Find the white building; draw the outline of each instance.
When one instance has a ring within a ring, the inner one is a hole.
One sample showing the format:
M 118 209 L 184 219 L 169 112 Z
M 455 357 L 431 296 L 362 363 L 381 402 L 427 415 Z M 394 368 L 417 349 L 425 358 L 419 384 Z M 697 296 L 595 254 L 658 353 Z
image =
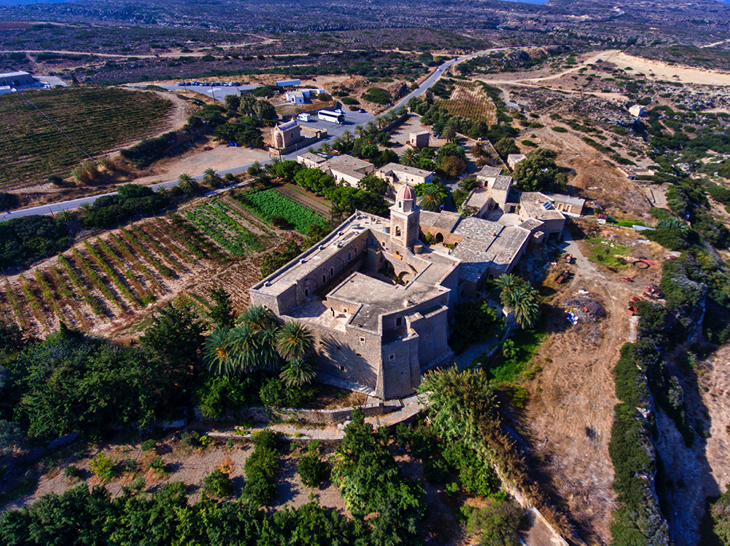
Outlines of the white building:
M 296 89 L 291 91 L 287 91 L 285 95 L 286 101 L 295 104 L 303 104 L 307 99 L 311 100 L 311 99 L 316 97 L 320 94 L 325 93 L 325 90 L 317 88 L 313 88 L 309 89 Z
M 16 72 L 0 73 L 0 86 L 7 86 L 15 88 L 31 86 L 40 84 L 27 72 L 20 71 Z
M 324 163 L 319 168 L 333 176 L 337 182 L 343 182 L 353 187 L 357 187 L 359 181 L 374 171 L 374 166 L 370 163 L 348 155 L 342 155 L 333 158 Z
M 634 117 L 638 118 L 644 116 L 645 112 L 645 107 L 641 105 L 637 104 L 632 106 L 629 109 L 629 113 Z
M 526 156 L 523 154 L 509 154 L 507 158 L 507 163 L 510 169 L 514 170 L 515 166 L 520 162 L 526 159 Z

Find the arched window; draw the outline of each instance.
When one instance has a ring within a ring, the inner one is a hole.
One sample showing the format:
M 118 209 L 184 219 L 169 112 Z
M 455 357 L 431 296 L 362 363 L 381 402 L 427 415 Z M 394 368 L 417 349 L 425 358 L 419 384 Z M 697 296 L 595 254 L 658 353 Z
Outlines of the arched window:
M 305 288 L 304 295 L 305 293 L 305 297 L 309 297 L 309 289 L 307 288 Z
M 351 261 L 351 252 L 348 252 L 347 258 L 348 262 Z
M 326 283 L 327 280 L 326 275 L 323 275 L 323 283 Z
M 332 266 L 330 269 L 330 277 L 333 277 L 334 275 L 334 269 Z
M 401 230 L 399 226 L 396 226 L 395 233 L 396 237 L 400 237 L 401 235 Z

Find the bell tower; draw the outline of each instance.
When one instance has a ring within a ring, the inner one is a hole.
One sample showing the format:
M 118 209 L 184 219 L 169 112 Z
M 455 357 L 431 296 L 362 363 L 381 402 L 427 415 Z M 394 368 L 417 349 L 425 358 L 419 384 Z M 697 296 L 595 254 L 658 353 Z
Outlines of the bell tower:
M 416 202 L 416 195 L 414 190 L 409 184 L 404 184 L 399 189 L 396 195 L 396 202 L 394 206 L 390 207 L 391 215 L 390 239 L 392 247 L 397 247 L 413 249 L 413 245 L 418 242 L 420 230 L 420 209 Z

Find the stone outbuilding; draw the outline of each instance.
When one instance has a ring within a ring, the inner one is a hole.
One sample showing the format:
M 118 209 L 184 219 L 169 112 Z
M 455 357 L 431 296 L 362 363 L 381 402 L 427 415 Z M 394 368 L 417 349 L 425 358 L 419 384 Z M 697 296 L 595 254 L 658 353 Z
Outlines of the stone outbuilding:
M 279 150 L 284 149 L 302 140 L 301 129 L 297 122 L 293 120 L 276 126 L 272 130 L 272 148 Z

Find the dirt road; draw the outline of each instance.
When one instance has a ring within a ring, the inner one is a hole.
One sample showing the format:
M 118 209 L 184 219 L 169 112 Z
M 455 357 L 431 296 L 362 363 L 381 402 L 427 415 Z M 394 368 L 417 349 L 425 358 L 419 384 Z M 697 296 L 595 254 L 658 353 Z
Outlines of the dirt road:
M 589 544 L 610 544 L 610 518 L 615 506 L 615 495 L 612 488 L 613 468 L 608 451 L 614 406 L 618 401 L 615 396 L 612 371 L 619 355 L 619 349 L 628 339 L 628 320 L 623 308 L 625 300 L 630 296 L 630 289 L 606 275 L 583 255 L 580 242 L 573 241 L 566 229 L 566 239 L 562 249 L 574 257 L 573 271 L 575 275 L 570 285 L 550 303 L 555 307 L 565 298 L 583 289 L 602 305 L 607 315 L 600 323 L 571 325 L 557 308 L 551 322 L 551 334 L 540 349 L 535 361 L 543 370 L 526 386 L 530 392 L 530 401 L 521 419 L 522 431 L 536 453 L 535 460 L 548 484 L 548 489 L 564 502 L 573 521 L 578 524 L 578 533 Z

